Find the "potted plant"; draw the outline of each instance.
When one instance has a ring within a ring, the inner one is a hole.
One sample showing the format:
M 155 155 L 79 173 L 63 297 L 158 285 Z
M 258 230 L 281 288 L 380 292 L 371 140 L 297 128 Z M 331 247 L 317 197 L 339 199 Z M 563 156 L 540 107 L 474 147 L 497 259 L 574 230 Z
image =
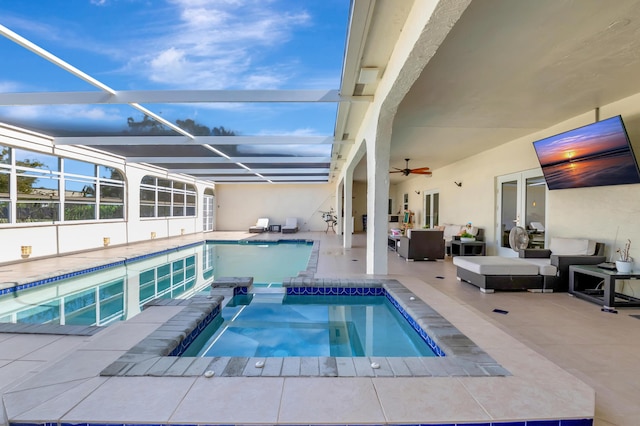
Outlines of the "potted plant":
M 472 242 L 476 240 L 475 236 L 466 231 L 465 231 L 460 234 L 460 241 L 464 243 L 465 242 Z
M 632 267 L 633 263 L 633 258 L 629 254 L 631 241 L 628 239 L 623 249 L 619 248 L 615 251 L 619 254 L 619 258 L 616 262 L 616 268 L 618 272 L 623 273 L 627 273 L 631 272 Z

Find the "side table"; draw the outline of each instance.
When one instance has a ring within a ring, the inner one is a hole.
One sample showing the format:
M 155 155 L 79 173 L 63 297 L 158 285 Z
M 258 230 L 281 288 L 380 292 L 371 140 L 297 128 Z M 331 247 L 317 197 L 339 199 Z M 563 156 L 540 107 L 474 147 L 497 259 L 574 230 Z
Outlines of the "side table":
M 486 243 L 482 241 L 463 242 L 459 240 L 451 240 L 451 256 L 484 256 L 486 249 Z
M 281 232 L 281 225 L 277 224 L 272 224 L 274 225 L 269 225 L 269 232 Z
M 388 248 L 394 251 L 394 252 L 397 251 L 397 243 L 400 237 L 401 236 L 389 235 L 388 236 Z
M 599 268 L 594 265 L 569 265 L 569 293 L 579 298 L 602 305 L 606 308 L 615 307 L 640 307 L 640 299 L 620 293 L 616 293 L 615 288 L 616 280 L 631 280 L 640 279 L 640 272 L 621 273 L 615 270 L 610 270 Z

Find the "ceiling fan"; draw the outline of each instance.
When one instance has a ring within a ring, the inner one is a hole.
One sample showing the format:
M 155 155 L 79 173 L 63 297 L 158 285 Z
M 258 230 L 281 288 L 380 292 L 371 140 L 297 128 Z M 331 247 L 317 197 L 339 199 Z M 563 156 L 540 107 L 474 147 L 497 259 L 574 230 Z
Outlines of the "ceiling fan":
M 425 167 L 410 169 L 408 165 L 409 159 L 405 159 L 406 163 L 406 167 L 405 169 L 401 169 L 394 167 L 395 170 L 390 171 L 390 173 L 401 173 L 405 176 L 408 176 L 410 174 L 414 174 L 431 175 L 432 173 L 429 167 Z

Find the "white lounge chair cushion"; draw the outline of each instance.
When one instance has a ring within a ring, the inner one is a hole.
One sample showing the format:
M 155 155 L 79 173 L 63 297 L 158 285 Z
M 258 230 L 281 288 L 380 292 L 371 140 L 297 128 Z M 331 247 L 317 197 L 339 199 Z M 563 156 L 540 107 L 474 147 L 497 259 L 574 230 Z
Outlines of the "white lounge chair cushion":
M 523 260 L 529 263 L 534 264 L 538 267 L 540 275 L 551 276 L 555 276 L 557 273 L 557 267 L 551 264 L 549 258 L 526 258 L 521 260 Z
M 453 258 L 453 264 L 459 267 L 481 275 L 538 275 L 540 269 L 538 265 L 529 262 L 519 258 L 515 258 L 496 256 L 458 256 Z
M 552 237 L 550 243 L 549 248 L 553 255 L 592 255 L 595 253 L 596 245 L 596 241 L 586 239 L 570 238 L 564 238 Z

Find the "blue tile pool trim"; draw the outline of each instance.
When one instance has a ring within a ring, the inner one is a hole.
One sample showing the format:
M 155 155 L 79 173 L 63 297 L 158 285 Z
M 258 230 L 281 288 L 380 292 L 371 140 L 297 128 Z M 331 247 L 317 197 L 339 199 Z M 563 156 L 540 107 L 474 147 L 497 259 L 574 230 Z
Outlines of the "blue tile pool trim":
M 246 295 L 250 292 L 248 292 L 248 287 L 235 287 L 234 290 L 234 296 L 239 295 Z
M 383 287 L 286 287 L 286 295 L 307 296 L 331 295 L 338 296 L 384 296 L 386 293 Z
M 31 282 L 17 285 L 6 289 L 0 290 L 0 296 L 35 287 L 48 284 L 62 280 L 110 268 L 125 264 L 125 260 L 120 261 L 76 271 Z
M 593 426 L 593 419 L 560 419 L 558 420 L 545 420 L 511 421 L 506 422 L 502 421 L 487 422 L 443 423 L 441 422 L 433 423 L 400 424 L 390 423 L 372 424 L 367 426 Z M 177 424 L 167 423 L 132 423 L 128 422 L 124 424 L 120 422 L 108 423 L 72 423 L 60 422 L 59 426 L 127 426 L 131 425 L 158 426 L 195 426 L 195 424 L 185 424 L 181 423 Z M 58 426 L 57 422 L 40 422 L 36 423 L 30 422 L 10 422 L 9 426 Z M 197 426 L 243 426 L 241 425 L 228 425 L 210 424 L 202 423 Z M 334 426 L 349 426 L 346 422 L 345 424 L 337 424 Z M 313 426 L 313 424 L 308 425 Z
M 26 283 L 20 284 L 0 290 L 0 296 L 31 288 L 49 284 L 66 279 L 76 277 L 114 267 L 120 266 L 153 257 L 205 244 L 205 241 L 201 241 L 154 252 L 121 260 L 102 265 L 70 272 Z
M 437 356 L 442 357 L 446 356 L 446 354 L 409 313 L 405 309 L 401 304 L 392 297 L 389 293 L 385 291 L 385 295 L 387 299 L 398 311 L 406 320 L 409 324 L 418 334 L 421 338 L 433 351 Z
M 258 240 L 254 239 L 248 240 L 214 240 L 208 239 L 204 242 L 209 243 L 223 245 L 261 245 L 268 244 L 272 245 L 283 244 L 300 244 L 311 245 L 315 242 L 313 240 L 303 239 L 290 239 L 268 240 Z
M 216 317 L 220 315 L 221 311 L 220 305 L 217 305 L 211 312 L 207 314 L 203 320 L 197 324 L 197 327 L 190 332 L 180 343 L 177 347 L 174 348 L 172 352 L 170 352 L 168 356 L 181 356 L 184 352 L 193 342 L 197 337 Z

